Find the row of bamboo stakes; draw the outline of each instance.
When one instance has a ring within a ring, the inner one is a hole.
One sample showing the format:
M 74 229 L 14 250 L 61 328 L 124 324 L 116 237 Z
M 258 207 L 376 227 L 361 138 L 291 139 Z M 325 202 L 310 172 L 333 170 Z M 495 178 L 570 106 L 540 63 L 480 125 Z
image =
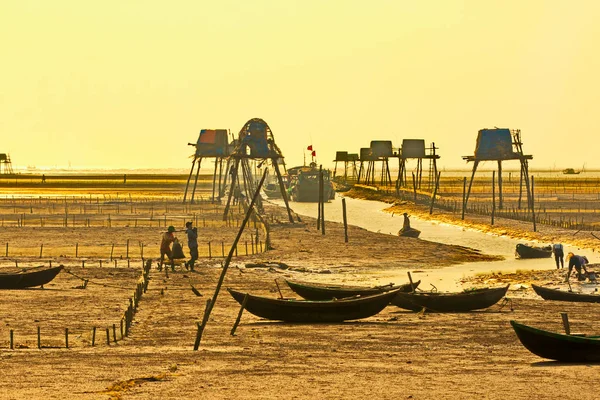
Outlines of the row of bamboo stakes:
M 111 346 L 111 331 L 112 333 L 112 342 L 116 343 L 121 340 L 129 336 L 132 323 L 136 312 L 143 294 L 147 292 L 149 281 L 149 275 L 151 267 L 151 260 L 142 261 L 142 274 L 136 286 L 132 296 L 128 299 L 129 303 L 128 306 L 120 320 L 119 328 L 120 334 L 119 339 L 117 336 L 117 324 L 112 324 L 112 331 L 110 326 L 105 328 L 106 336 L 106 345 Z M 9 329 L 9 349 L 15 350 L 15 340 L 14 329 Z M 37 325 L 37 349 L 47 348 L 42 345 L 41 327 Z M 91 336 L 91 345 L 93 348 L 96 344 L 97 327 L 93 326 Z M 65 348 L 70 348 L 69 343 L 69 327 L 64 329 L 64 338 Z
M 242 249 L 235 248 L 235 256 L 252 255 L 262 253 L 265 249 L 262 242 L 258 233 L 250 235 L 250 241 L 246 240 Z M 130 245 L 128 239 L 125 246 L 125 255 L 114 255 L 115 243 L 111 245 L 110 255 L 103 259 L 97 259 L 101 266 L 104 259 L 112 262 L 118 260 L 128 260 L 134 256 L 130 252 Z M 208 241 L 206 245 L 206 252 L 202 251 L 200 254 L 206 256 L 210 259 L 214 258 L 225 257 L 225 242 L 221 240 L 220 245 L 221 254 L 219 255 L 218 250 L 213 245 L 213 241 Z M 62 254 L 61 258 L 73 258 L 80 259 L 82 263 L 83 268 L 86 262 L 92 262 L 94 257 L 98 257 L 98 255 L 91 255 L 87 257 L 82 256 L 81 251 L 83 247 L 76 243 L 73 250 L 75 255 L 71 257 Z M 139 258 L 146 259 L 144 252 L 146 244 L 139 242 Z M 29 257 L 36 257 L 40 259 L 44 258 L 44 244 L 40 244 L 39 253 Z M 9 241 L 5 245 L 4 258 L 11 258 Z M 18 257 L 27 257 L 19 252 Z M 15 259 L 14 261 L 18 268 L 18 259 Z M 153 258 L 159 257 L 158 251 Z

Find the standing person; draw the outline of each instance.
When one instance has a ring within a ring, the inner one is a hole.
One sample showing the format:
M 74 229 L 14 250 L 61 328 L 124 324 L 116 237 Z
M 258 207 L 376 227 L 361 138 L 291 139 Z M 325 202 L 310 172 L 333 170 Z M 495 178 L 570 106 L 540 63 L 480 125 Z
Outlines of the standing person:
M 198 244 L 197 239 L 198 237 L 197 232 L 197 228 L 192 227 L 192 222 L 186 222 L 186 233 L 188 240 L 188 245 L 190 252 L 190 260 L 185 264 L 189 269 L 193 271 L 195 262 L 198 258 Z
M 587 270 L 585 265 L 589 262 L 587 258 L 588 257 L 575 255 L 571 252 L 569 252 L 567 257 L 568 263 L 568 271 L 565 282 L 568 282 L 573 268 L 577 271 L 577 277 L 579 281 L 585 280 L 585 276 L 582 272 L 582 268 L 587 275 Z
M 169 226 L 167 232 L 163 232 L 160 248 L 160 254 L 161 254 L 160 258 L 159 271 L 162 270 L 163 263 L 165 255 L 167 256 L 170 261 L 172 270 L 174 270 L 174 262 L 173 255 L 171 249 L 171 245 L 176 239 L 174 234 L 175 230 L 174 226 Z
M 559 265 L 560 263 L 560 268 L 564 268 L 564 252 L 563 245 L 560 243 L 556 243 L 552 245 L 552 251 L 553 251 L 557 269 L 559 269 Z

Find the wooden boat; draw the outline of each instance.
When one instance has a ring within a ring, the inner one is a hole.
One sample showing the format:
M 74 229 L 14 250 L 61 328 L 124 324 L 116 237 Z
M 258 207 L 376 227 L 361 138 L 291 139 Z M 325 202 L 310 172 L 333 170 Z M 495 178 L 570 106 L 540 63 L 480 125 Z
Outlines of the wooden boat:
M 525 245 L 520 243 L 516 245 L 516 250 L 515 252 L 518 258 L 548 258 L 552 256 L 552 247 L 550 246 L 538 247 Z
M 514 321 L 510 321 L 511 324 L 523 346 L 533 353 L 543 358 L 565 362 L 596 362 L 600 361 L 600 336 L 569 335 L 551 332 L 531 327 Z
M 277 320 L 289 322 L 312 323 L 337 322 L 366 318 L 374 315 L 383 310 L 400 290 L 396 289 L 385 293 L 370 296 L 329 301 L 318 301 L 277 299 L 248 295 L 245 309 L 256 316 L 271 320 Z M 238 303 L 242 304 L 245 294 L 228 288 L 229 292 Z
M 319 202 L 319 168 L 317 168 L 315 163 L 311 163 L 310 166 L 301 166 L 288 169 L 289 190 L 288 190 L 291 200 L 297 202 Z M 323 169 L 323 195 L 324 201 L 328 201 L 334 199 L 335 193 L 331 179 L 331 170 Z
M 509 285 L 498 288 L 487 288 L 471 290 L 458 293 L 437 293 L 433 292 L 399 293 L 392 299 L 391 303 L 401 308 L 414 311 L 420 311 L 424 308 L 429 311 L 438 312 L 466 312 L 474 310 L 487 308 L 495 304 L 504 297 L 508 289 Z
M 335 285 L 327 285 L 311 283 L 303 283 L 286 280 L 286 282 L 293 291 L 305 299 L 310 300 L 328 300 L 339 299 L 357 296 L 368 296 L 386 292 L 397 289 L 401 292 L 409 292 L 413 290 L 410 283 L 398 286 L 393 284 L 382 286 L 369 287 L 359 286 Z M 421 282 L 419 281 L 413 283 L 415 290 Z
M 564 175 L 565 174 L 580 174 L 581 171 L 576 171 L 572 168 L 567 168 L 562 171 Z
M 418 238 L 421 232 L 421 231 L 414 228 L 410 228 L 409 230 L 404 230 L 406 231 L 400 230 L 398 233 L 399 236 L 403 237 L 407 237 Z
M 273 183 L 269 183 L 264 186 L 263 189 L 268 199 L 281 199 L 282 197 L 281 190 L 278 184 Z
M 64 267 L 62 266 L 44 269 L 35 268 L 37 269 L 16 273 L 0 273 L 0 289 L 21 289 L 40 286 L 44 285 L 53 280 L 56 276 Z
M 542 287 L 534 284 L 532 284 L 532 287 L 537 294 L 546 300 L 564 301 L 575 302 L 579 302 L 600 303 L 600 295 L 588 294 L 567 291 Z

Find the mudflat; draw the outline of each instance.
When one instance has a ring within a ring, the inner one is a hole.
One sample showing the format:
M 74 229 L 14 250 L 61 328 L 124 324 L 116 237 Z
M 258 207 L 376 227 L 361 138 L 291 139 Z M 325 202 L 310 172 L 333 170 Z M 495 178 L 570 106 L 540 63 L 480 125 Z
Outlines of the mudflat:
M 544 301 L 508 291 L 513 303 L 500 304 L 479 312 L 449 314 L 413 313 L 391 306 L 365 320 L 331 324 L 290 324 L 263 320 L 245 312 L 234 336 L 229 335 L 240 308 L 224 289 L 228 287 L 270 297 L 286 297 L 295 297 L 282 278 L 343 283 L 377 282 L 377 272 L 386 269 L 435 268 L 470 261 L 490 261 L 490 271 L 496 258 L 466 248 L 375 233 L 350 226 L 348 244 L 343 241 L 343 225 L 328 222 L 324 237 L 310 218 L 291 224 L 283 210 L 269 206 L 271 250 L 247 254 L 241 247 L 233 259 L 197 352 L 192 348 L 207 299 L 212 297 L 221 272 L 222 254 L 203 255 L 194 271 L 185 270 L 181 264 L 159 271 L 156 267 L 160 234 L 165 228 L 152 218 L 147 224 L 100 226 L 36 226 L 5 226 L 0 232 L 0 243 L 9 241 L 19 254 L 2 258 L 2 271 L 11 271 L 44 263 L 63 264 L 67 269 L 43 289 L 0 291 L 0 362 L 3 372 L 0 389 L 3 398 L 153 399 L 158 398 L 367 398 L 460 399 L 465 398 L 520 399 L 536 398 L 597 399 L 593 385 L 597 372 L 593 365 L 568 365 L 541 359 L 524 349 L 509 325 L 511 319 L 545 329 L 562 332 L 560 312 L 569 312 L 572 330 L 587 333 L 599 332 L 598 304 L 575 304 Z M 154 259 L 147 290 L 140 300 L 128 336 L 121 338 L 120 323 L 142 271 L 138 243 L 145 243 L 144 258 Z M 236 223 L 216 225 L 220 214 L 214 212 L 214 226 L 206 211 L 207 226 L 199 226 L 200 242 L 230 243 L 237 232 Z M 178 209 L 179 199 L 160 199 L 169 205 L 165 214 L 175 223 L 204 208 Z M 490 281 L 475 280 L 467 285 L 488 286 Z M 128 257 L 123 245 L 129 238 L 131 245 Z M 13 350 L 9 349 L 9 332 L 13 330 Z M 142 201 L 137 210 L 147 210 L 148 201 Z M 65 347 L 65 327 L 68 331 L 69 348 Z M 82 247 L 75 257 L 74 241 Z M 41 259 L 37 253 L 41 242 L 44 246 Z M 147 211 L 139 211 L 137 215 L 140 222 Z M 114 242 L 120 246 L 109 257 Z M 38 350 L 38 325 L 42 342 Z

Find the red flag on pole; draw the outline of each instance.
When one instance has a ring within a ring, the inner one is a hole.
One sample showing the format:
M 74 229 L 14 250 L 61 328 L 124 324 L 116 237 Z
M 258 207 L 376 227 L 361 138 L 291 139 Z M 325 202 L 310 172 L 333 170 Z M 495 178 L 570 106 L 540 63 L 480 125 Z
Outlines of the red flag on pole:
M 311 155 L 313 156 L 311 157 L 316 157 L 316 151 L 312 151 Z
M 313 149 L 312 145 L 309 145 L 307 148 L 307 150 L 312 151 Z

